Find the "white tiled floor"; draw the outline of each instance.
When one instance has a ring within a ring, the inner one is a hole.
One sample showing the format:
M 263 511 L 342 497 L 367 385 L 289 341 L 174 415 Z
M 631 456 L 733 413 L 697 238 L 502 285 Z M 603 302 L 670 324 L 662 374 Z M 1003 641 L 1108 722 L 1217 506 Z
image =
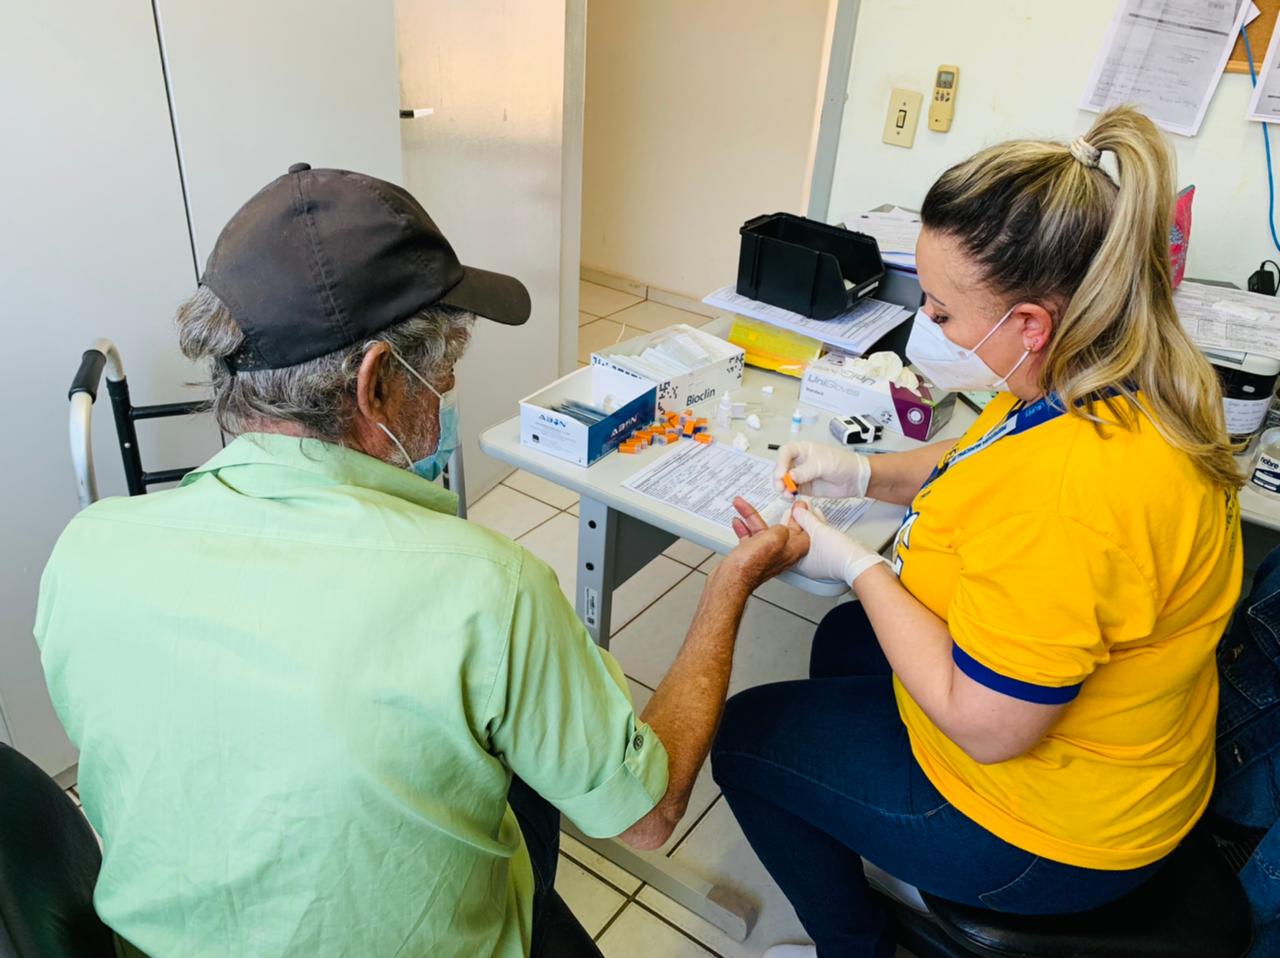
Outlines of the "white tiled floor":
M 684 822 L 662 851 L 700 874 L 738 890 L 761 908 L 757 924 L 747 943 L 739 943 L 568 836 L 564 836 L 557 888 L 608 958 L 645 958 L 656 955 L 690 958 L 757 956 L 774 943 L 806 940 L 793 911 L 757 860 L 716 788 L 708 766 L 699 777 Z M 637 709 L 642 709 L 679 649 L 706 578 L 719 559 L 706 549 L 680 539 L 615 593 L 612 649 L 627 674 Z M 762 683 L 804 676 L 815 622 L 836 600 L 818 599 L 782 583 L 770 583 L 749 602 L 739 634 L 731 692 Z M 523 529 L 517 540 L 553 567 L 568 598 L 572 599 L 577 565 L 577 496 L 518 471 L 471 507 L 471 519 L 488 525 L 487 516 L 504 529 Z M 497 505 L 486 505 L 496 495 Z
M 604 317 L 644 301 L 642 297 L 623 292 L 591 282 L 580 281 L 580 297 L 579 308 L 581 312 L 597 317 Z
M 646 299 L 584 280 L 580 281 L 579 328 L 578 358 L 580 363 L 586 363 L 593 351 L 612 345 L 620 339 L 628 339 L 647 332 L 654 332 L 678 323 L 700 326 L 709 321 L 709 316 L 688 311 L 651 299 Z

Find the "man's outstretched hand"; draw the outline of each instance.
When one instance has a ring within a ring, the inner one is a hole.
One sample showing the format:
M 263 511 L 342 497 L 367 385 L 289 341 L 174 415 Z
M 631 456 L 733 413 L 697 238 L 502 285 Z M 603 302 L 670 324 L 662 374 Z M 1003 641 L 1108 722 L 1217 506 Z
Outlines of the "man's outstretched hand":
M 787 524 L 769 526 L 753 506 L 740 497 L 734 499 L 734 506 L 739 515 L 733 519 L 732 525 L 740 543 L 726 558 L 723 564 L 750 587 L 750 591 L 794 565 L 808 553 L 810 542 L 808 534 L 789 516 Z

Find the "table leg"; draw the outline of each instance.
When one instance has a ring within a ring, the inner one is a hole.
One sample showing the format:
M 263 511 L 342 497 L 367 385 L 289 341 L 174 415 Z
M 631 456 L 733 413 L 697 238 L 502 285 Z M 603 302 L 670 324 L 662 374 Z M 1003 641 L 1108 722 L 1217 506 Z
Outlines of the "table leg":
M 668 547 L 676 537 L 585 496 L 580 498 L 576 610 L 595 643 L 608 649 L 611 627 L 612 591 Z M 615 840 L 588 838 L 565 819 L 564 829 L 612 862 L 724 931 L 737 941 L 744 941 L 756 921 L 757 907 L 734 890 L 714 884 L 659 853 L 639 851 Z
M 736 941 L 745 941 L 758 918 L 758 907 L 734 889 L 712 883 L 660 853 L 635 850 L 616 840 L 590 838 L 582 834 L 572 823 L 565 820 L 562 829 L 621 868 L 723 931 Z
M 608 648 L 611 628 L 612 591 L 615 586 L 615 564 L 619 545 L 617 531 L 619 514 L 602 503 L 584 496 L 579 499 L 578 557 L 576 611 L 594 641 L 603 648 Z

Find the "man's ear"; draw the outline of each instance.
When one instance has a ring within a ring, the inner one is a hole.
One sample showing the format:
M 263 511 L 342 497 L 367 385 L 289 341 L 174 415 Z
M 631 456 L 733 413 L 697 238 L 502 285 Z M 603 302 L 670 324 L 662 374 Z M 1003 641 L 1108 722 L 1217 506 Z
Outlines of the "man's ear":
M 383 423 L 387 418 L 383 371 L 385 362 L 390 354 L 390 347 L 384 342 L 376 341 L 367 348 L 359 368 L 356 389 L 357 408 L 362 416 L 372 423 Z
M 1034 353 L 1043 351 L 1049 344 L 1056 320 L 1055 314 L 1041 304 L 1029 302 L 1018 306 L 1014 315 L 1022 321 L 1022 332 L 1024 348 Z

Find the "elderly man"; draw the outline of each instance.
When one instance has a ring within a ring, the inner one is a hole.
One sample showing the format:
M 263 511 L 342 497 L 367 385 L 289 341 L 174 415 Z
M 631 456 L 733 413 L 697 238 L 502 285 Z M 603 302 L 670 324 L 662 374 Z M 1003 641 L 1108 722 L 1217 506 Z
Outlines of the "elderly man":
M 680 820 L 722 711 L 739 619 L 749 593 L 803 555 L 808 541 L 796 526 L 768 528 L 742 503 L 741 542 L 711 576 L 681 652 L 641 716 L 636 715 L 618 664 L 591 643 L 546 565 L 509 540 L 457 518 L 455 496 L 433 482 L 457 442 L 453 371 L 476 315 L 513 326 L 528 319 L 529 296 L 513 278 L 462 266 L 427 214 L 405 190 L 362 175 L 297 165 L 251 198 L 224 228 L 196 294 L 178 312 L 182 352 L 212 368 L 213 410 L 234 441 L 170 492 L 97 503 L 69 523 L 43 577 L 36 632 L 55 706 L 80 753 L 80 795 L 105 848 L 95 901 L 102 918 L 137 952 L 157 958 L 187 955 L 512 957 L 599 954 L 553 891 L 560 811 L 589 834 L 657 848 Z

